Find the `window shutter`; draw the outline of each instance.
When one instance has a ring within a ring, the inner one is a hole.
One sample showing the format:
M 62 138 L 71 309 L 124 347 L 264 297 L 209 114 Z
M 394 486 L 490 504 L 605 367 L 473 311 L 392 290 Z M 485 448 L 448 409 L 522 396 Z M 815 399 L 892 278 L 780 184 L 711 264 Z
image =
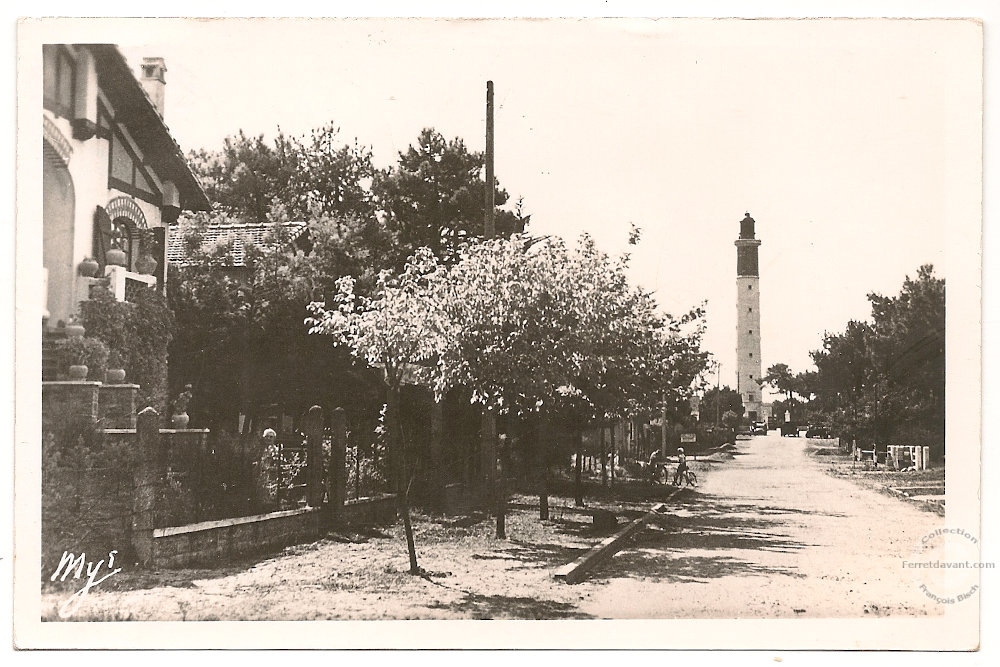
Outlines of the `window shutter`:
M 167 267 L 167 257 L 166 253 L 167 241 L 167 227 L 155 227 L 151 229 L 153 240 L 149 252 L 157 260 L 157 268 L 154 274 L 158 281 L 158 287 L 165 293 Z
M 97 205 L 94 217 L 94 257 L 101 267 L 104 267 L 106 262 L 105 255 L 108 250 L 111 249 L 112 221 L 104 208 Z

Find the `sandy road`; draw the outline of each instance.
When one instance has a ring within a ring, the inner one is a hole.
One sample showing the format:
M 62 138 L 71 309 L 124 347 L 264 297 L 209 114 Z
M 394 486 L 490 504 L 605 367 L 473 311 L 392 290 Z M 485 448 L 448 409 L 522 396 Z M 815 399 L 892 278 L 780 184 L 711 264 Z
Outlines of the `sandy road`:
M 941 614 L 943 609 L 921 592 L 915 575 L 901 566 L 922 536 L 943 524 L 943 518 L 825 473 L 822 461 L 807 457 L 805 439 L 780 437 L 776 433 L 738 442 L 740 453 L 732 461 L 713 467 L 698 490 L 678 504 L 671 518 L 646 530 L 632 547 L 622 551 L 595 573 L 590 585 L 596 587 L 580 606 L 580 610 L 598 617 L 683 618 L 920 616 Z
M 557 519 L 542 527 L 535 511 L 512 512 L 508 521 L 509 540 L 494 540 L 489 520 L 463 530 L 425 521 L 419 526 L 418 545 L 422 566 L 435 574 L 427 579 L 409 575 L 399 524 L 357 544 L 330 536 L 253 563 L 236 563 L 207 570 L 160 571 L 139 575 L 121 591 L 104 585 L 89 595 L 80 615 L 89 620 L 214 620 L 552 618 L 741 618 L 915 616 L 940 614 L 943 609 L 920 592 L 918 579 L 901 565 L 921 537 L 944 523 L 942 518 L 825 473 L 822 462 L 805 455 L 805 440 L 772 435 L 739 442 L 736 457 L 703 471 L 701 488 L 674 499 L 672 515 L 647 529 L 581 583 L 571 586 L 554 580 L 553 571 L 586 551 L 599 538 L 587 535 L 587 525 Z M 43 594 L 43 610 L 56 608 L 67 593 Z

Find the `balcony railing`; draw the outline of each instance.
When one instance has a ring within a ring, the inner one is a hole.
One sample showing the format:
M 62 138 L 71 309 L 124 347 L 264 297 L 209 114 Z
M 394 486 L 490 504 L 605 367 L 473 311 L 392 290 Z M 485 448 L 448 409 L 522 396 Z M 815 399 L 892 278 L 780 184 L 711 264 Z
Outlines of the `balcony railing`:
M 105 278 L 96 278 L 78 277 L 77 286 L 77 302 L 91 299 L 91 290 L 96 286 L 105 286 L 117 301 L 127 301 L 132 288 L 138 285 L 152 287 L 157 285 L 158 280 L 155 276 L 142 274 L 131 271 L 122 266 L 108 265 L 105 269 Z
M 126 301 L 127 293 L 126 288 L 129 282 L 140 283 L 149 287 L 155 287 L 158 279 L 154 276 L 141 274 L 129 271 L 125 267 L 117 266 L 106 266 L 106 276 L 111 280 L 108 286 L 117 301 Z

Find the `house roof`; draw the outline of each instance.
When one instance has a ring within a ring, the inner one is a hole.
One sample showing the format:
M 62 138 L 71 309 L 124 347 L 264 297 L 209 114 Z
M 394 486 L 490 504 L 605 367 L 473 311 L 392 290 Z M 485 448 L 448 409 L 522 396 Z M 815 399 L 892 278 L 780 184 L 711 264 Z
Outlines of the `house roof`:
M 115 119 L 125 124 L 130 133 L 142 149 L 146 160 L 154 163 L 157 173 L 174 183 L 178 190 L 183 210 L 196 211 L 211 210 L 211 204 L 199 181 L 191 169 L 180 147 L 174 139 L 159 112 L 136 78 L 125 57 L 114 44 L 81 44 L 76 46 L 87 48 L 93 53 L 102 89 L 115 106 Z
M 246 265 L 245 249 L 247 245 L 265 246 L 268 233 L 274 228 L 274 222 L 262 223 L 233 223 L 209 225 L 199 230 L 202 237 L 200 250 L 207 251 L 218 245 L 229 245 L 230 249 L 224 267 L 238 268 Z M 188 264 L 189 255 L 181 225 L 172 225 L 170 231 L 167 252 L 168 262 L 182 266 Z M 289 221 L 281 224 L 289 231 L 294 244 L 308 232 L 307 223 L 299 221 Z

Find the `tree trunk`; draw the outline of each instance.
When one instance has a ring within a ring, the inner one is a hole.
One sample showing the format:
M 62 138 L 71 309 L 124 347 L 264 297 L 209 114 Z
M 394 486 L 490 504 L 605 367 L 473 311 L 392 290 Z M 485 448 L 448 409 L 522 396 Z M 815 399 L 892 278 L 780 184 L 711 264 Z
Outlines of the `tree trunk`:
M 604 426 L 602 424 L 600 431 L 600 445 L 601 467 L 601 482 L 602 486 L 607 486 L 608 482 L 606 435 Z
M 444 461 L 442 452 L 443 448 L 444 436 L 443 407 L 442 402 L 434 401 L 431 406 L 430 472 L 431 482 L 431 505 L 435 511 L 440 512 L 444 510 L 444 488 L 445 480 L 442 471 Z
M 403 446 L 402 429 L 400 410 L 400 394 L 399 387 L 388 388 L 386 400 L 385 426 L 387 438 L 386 457 L 386 475 L 389 488 L 393 489 L 401 498 L 404 483 L 401 466 L 402 450 Z
M 420 574 L 417 559 L 409 509 L 408 496 L 412 479 L 404 483 L 405 475 L 405 444 L 400 413 L 400 394 L 399 387 L 395 386 L 388 389 L 386 417 L 386 425 L 389 437 L 388 449 L 390 453 L 390 465 L 395 481 L 394 487 L 397 492 L 397 496 L 403 520 L 411 574 Z
M 615 483 L 616 474 L 615 470 L 616 466 L 616 442 L 615 438 L 616 428 L 616 424 L 612 423 L 610 430 L 610 485 L 613 489 Z
M 508 462 L 506 457 L 508 452 L 510 438 L 508 432 L 508 436 L 499 448 L 499 463 L 497 475 L 496 494 L 496 539 L 507 539 L 506 528 L 506 512 L 507 508 L 506 485 L 506 475 L 508 468 Z
M 582 484 L 582 431 L 579 427 L 574 430 L 574 437 L 576 446 L 575 467 L 575 504 L 578 508 L 584 506 Z
M 401 495 L 401 508 L 410 566 L 409 574 L 421 574 L 417 559 L 409 509 L 408 498 L 412 477 Z
M 549 520 L 548 489 L 548 459 L 547 450 L 549 443 L 550 428 L 547 419 L 541 418 L 539 423 L 538 436 L 536 446 L 539 488 L 538 487 L 539 503 L 539 516 L 540 520 Z
M 497 434 L 495 413 L 491 410 L 484 410 L 481 419 L 481 459 L 482 467 L 481 474 L 485 492 L 485 503 L 487 510 L 492 513 L 496 513 L 496 446 Z

